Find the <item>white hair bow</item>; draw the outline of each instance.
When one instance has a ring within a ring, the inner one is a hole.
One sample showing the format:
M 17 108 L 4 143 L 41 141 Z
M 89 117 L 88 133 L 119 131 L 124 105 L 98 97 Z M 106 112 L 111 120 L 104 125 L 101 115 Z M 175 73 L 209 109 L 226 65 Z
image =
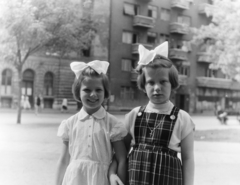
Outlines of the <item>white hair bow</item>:
M 71 70 L 75 73 L 76 77 L 77 78 L 78 78 L 82 71 L 88 67 L 90 67 L 94 70 L 99 74 L 104 73 L 102 74 L 106 74 L 106 73 L 108 69 L 109 63 L 107 61 L 103 61 L 95 60 L 88 63 L 82 62 L 75 62 L 75 61 L 70 64 Z
M 167 58 L 168 56 L 168 43 L 167 41 L 163 43 L 158 46 L 153 50 L 149 50 L 144 47 L 143 45 L 139 45 L 138 51 L 139 53 L 139 60 L 138 65 L 147 65 L 154 59 L 157 54 L 163 56 Z

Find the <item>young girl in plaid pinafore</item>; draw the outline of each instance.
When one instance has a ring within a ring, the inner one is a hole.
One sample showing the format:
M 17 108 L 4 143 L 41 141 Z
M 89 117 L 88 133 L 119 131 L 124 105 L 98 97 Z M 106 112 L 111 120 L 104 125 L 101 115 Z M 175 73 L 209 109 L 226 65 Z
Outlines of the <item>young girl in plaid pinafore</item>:
M 129 133 L 126 137 L 125 142 L 127 149 L 129 149 L 128 167 L 129 185 L 192 185 L 194 177 L 193 135 L 194 125 L 192 120 L 189 114 L 173 105 L 173 103 L 169 100 L 172 90 L 175 90 L 179 86 L 178 81 L 178 73 L 172 62 L 167 58 L 168 54 L 168 43 L 166 42 L 153 50 L 149 51 L 140 45 L 139 48 L 139 55 L 140 60 L 137 67 L 138 77 L 137 83 L 139 88 L 147 94 L 149 101 L 147 105 L 135 108 L 125 116 L 125 125 Z M 110 180 L 112 185 L 117 183 L 121 184 L 117 176 L 113 174 L 113 164 L 110 168 Z M 177 152 L 181 153 L 181 160 L 177 157 Z

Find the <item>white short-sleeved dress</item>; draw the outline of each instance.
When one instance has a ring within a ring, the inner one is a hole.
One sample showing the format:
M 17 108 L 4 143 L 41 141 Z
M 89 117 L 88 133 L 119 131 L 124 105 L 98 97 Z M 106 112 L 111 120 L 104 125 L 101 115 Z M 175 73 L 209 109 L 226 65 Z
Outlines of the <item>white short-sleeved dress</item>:
M 83 108 L 76 114 L 67 119 L 62 121 L 61 125 L 59 126 L 57 135 L 65 141 L 69 141 L 69 153 L 71 157 L 69 165 L 67 168 L 63 181 L 62 185 L 108 185 L 109 183 L 107 176 L 109 166 L 113 155 L 111 143 L 123 139 L 127 132 L 122 123 L 117 120 L 114 116 L 106 112 L 102 106 L 98 111 L 91 115 L 89 115 L 85 112 Z

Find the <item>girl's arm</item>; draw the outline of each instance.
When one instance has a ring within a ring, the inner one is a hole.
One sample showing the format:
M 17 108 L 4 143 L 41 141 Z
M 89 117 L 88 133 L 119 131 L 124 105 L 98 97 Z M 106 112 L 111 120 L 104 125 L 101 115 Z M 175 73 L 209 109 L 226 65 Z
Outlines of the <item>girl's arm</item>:
M 123 183 L 125 183 L 127 170 L 126 165 L 126 160 L 127 154 L 125 146 L 123 141 L 121 139 L 120 141 L 112 142 L 115 153 L 116 160 L 117 162 L 117 174 Z M 116 166 L 116 164 L 112 164 Z
M 110 165 L 108 173 L 110 184 L 111 185 L 124 185 L 120 179 L 116 174 L 117 168 L 117 162 L 114 154 L 112 161 L 112 163 Z
M 108 174 L 110 183 L 112 185 L 123 185 L 122 181 L 119 178 L 116 174 L 117 172 L 118 165 L 114 154 L 113 159 L 111 165 L 110 165 Z M 129 151 L 130 150 L 130 146 L 131 140 L 132 138 L 130 134 L 127 134 L 127 136 L 125 136 L 124 141 L 125 146 L 127 150 L 125 151 Z
M 68 149 L 68 143 L 67 141 L 63 141 L 62 149 L 60 157 L 57 164 L 57 171 L 56 180 L 55 184 L 57 185 L 61 185 L 62 183 L 65 172 L 70 160 L 70 155 Z
M 131 151 L 130 150 L 130 146 L 131 148 L 130 144 L 131 144 L 132 137 L 129 133 L 124 137 L 124 141 L 127 152 Z
M 191 132 L 187 137 L 182 140 L 181 145 L 181 156 L 183 167 L 183 185 L 193 185 L 194 183 L 194 155 L 193 151 L 194 149 L 194 145 L 193 143 L 194 139 L 193 132 Z

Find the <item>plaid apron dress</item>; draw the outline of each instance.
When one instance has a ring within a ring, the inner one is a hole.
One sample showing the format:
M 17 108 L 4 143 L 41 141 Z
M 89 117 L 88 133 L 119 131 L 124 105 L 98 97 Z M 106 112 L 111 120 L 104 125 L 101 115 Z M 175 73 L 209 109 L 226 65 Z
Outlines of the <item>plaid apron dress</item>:
M 139 111 L 135 123 L 135 129 L 134 131 L 136 144 L 132 148 L 129 155 L 128 169 L 129 173 L 129 184 L 132 185 L 182 185 L 182 167 L 180 159 L 177 156 L 177 152 L 168 148 L 172 133 L 177 117 L 179 110 L 175 105 L 172 110 L 170 115 L 161 114 L 153 113 L 148 113 L 144 112 L 146 106 L 142 106 Z

